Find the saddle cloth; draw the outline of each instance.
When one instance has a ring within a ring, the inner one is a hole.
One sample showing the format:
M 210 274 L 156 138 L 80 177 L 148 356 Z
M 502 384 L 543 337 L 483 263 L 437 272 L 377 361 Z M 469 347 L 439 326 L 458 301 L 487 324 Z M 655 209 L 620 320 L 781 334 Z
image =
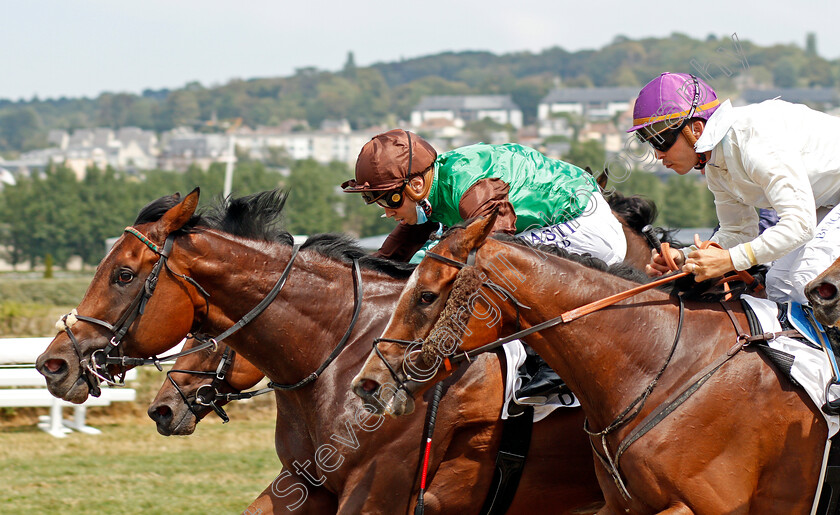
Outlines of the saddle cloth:
M 816 340 L 813 345 L 785 336 L 779 336 L 766 342 L 770 348 L 789 356 L 786 362 L 790 364 L 789 370 L 785 370 L 795 382 L 801 386 L 819 409 L 829 400 L 836 400 L 840 395 L 840 384 L 826 388 L 834 379 L 830 358 Z M 744 295 L 740 297 L 752 308 L 760 324 L 762 332 L 781 332 L 782 328 L 778 318 L 779 306 L 776 302 Z M 785 306 L 788 317 L 796 328 L 807 337 L 819 338 L 814 332 L 806 329 L 800 329 L 799 324 L 802 320 L 797 313 L 797 307 L 791 310 Z M 820 409 L 827 422 L 830 438 L 840 430 L 840 417 L 828 415 Z
M 522 343 L 518 340 L 514 340 L 502 346 L 505 354 L 505 366 L 504 375 L 505 379 L 504 402 L 501 415 L 501 419 L 506 420 L 509 416 L 508 409 L 514 398 L 514 394 L 522 385 L 522 380 L 518 373 L 518 370 L 526 360 L 526 353 Z M 538 422 L 546 417 L 557 408 L 562 408 L 579 407 L 580 404 L 576 397 L 571 404 L 554 403 L 550 403 L 534 406 L 534 422 Z

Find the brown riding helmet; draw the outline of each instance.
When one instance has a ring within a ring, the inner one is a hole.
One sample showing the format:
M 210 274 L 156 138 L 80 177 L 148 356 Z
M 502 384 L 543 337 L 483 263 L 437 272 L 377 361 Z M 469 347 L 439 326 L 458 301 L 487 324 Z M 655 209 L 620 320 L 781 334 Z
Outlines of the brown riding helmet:
M 435 149 L 425 140 L 413 133 L 400 129 L 395 129 L 375 136 L 363 146 L 358 157 L 355 170 L 355 179 L 348 180 L 341 185 L 344 192 L 382 191 L 395 189 L 404 186 L 412 176 L 419 175 L 432 166 L 437 156 Z

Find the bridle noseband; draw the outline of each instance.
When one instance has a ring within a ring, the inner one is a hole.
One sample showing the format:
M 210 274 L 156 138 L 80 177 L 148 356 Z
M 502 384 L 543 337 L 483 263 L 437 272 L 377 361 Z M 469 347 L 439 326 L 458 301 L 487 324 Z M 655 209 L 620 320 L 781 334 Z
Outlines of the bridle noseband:
M 221 360 L 215 371 L 206 371 L 175 369 L 167 371 L 167 379 L 179 394 L 185 404 L 196 417 L 200 417 L 199 407 L 209 407 L 222 419 L 223 423 L 229 422 L 230 418 L 219 403 L 250 398 L 274 390 L 270 387 L 247 392 L 231 393 L 222 393 L 220 389 L 223 383 L 227 383 L 226 377 L 236 358 L 236 354 L 231 347 L 226 347 Z M 182 390 L 172 376 L 173 373 L 182 373 L 208 377 L 212 377 L 211 383 L 202 385 L 196 389 L 192 401 Z
M 104 383 L 110 386 L 125 386 L 125 374 L 128 367 L 149 364 L 153 364 L 161 371 L 160 362 L 175 358 L 183 353 L 163 358 L 134 358 L 123 356 L 120 344 L 134 321 L 144 313 L 146 305 L 155 291 L 160 274 L 163 269 L 189 283 L 204 297 L 206 309 L 209 309 L 209 294 L 192 278 L 174 271 L 168 266 L 168 258 L 172 250 L 175 236 L 171 232 L 167 237 L 162 248 L 152 242 L 148 238 L 133 227 L 128 227 L 123 231 L 136 237 L 159 257 L 145 281 L 142 289 L 134 298 L 117 322 L 113 324 L 97 318 L 77 314 L 75 310 L 69 314 L 62 316 L 56 327 L 67 334 L 79 359 L 83 377 L 88 385 L 91 395 L 98 397 L 101 393 L 100 384 Z M 83 321 L 103 327 L 114 334 L 104 348 L 93 351 L 88 359 L 84 358 L 81 348 L 71 328 L 76 321 Z M 109 371 L 109 365 L 117 365 L 121 369 L 118 380 Z M 189 350 L 194 353 L 214 345 L 216 341 L 210 340 L 202 347 Z M 111 355 L 116 349 L 117 355 Z

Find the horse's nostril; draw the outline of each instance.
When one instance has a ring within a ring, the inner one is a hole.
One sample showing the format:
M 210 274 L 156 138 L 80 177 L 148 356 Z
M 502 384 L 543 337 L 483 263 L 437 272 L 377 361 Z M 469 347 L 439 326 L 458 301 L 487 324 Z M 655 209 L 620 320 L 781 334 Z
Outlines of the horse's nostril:
M 375 381 L 370 379 L 366 379 L 362 381 L 361 386 L 364 392 L 371 394 L 375 392 L 379 388 L 379 384 Z
M 824 282 L 817 287 L 817 293 L 822 299 L 827 300 L 833 299 L 837 294 L 837 290 L 836 286 L 830 283 Z
M 53 374 L 55 374 L 63 370 L 66 366 L 66 361 L 59 359 L 50 359 L 45 362 L 44 366 L 47 371 Z
M 155 412 L 161 419 L 171 417 L 172 413 L 172 411 L 170 407 L 166 405 L 160 405 L 155 411 Z

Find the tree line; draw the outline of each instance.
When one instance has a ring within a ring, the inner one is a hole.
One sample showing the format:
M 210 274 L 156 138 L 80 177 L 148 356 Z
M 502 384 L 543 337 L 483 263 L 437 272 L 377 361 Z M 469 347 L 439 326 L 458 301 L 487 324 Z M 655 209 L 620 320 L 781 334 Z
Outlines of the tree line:
M 219 200 L 222 196 L 225 169 L 223 164 L 214 164 L 206 171 L 194 166 L 184 173 L 155 170 L 145 172 L 142 178 L 107 169 L 89 168 L 83 180 L 77 180 L 73 171 L 63 165 L 52 165 L 44 173 L 28 178 L 20 178 L 15 185 L 6 185 L 0 193 L 0 256 L 14 264 L 22 263 L 41 264 L 48 259 L 63 268 L 72 256 L 79 255 L 86 264 L 95 265 L 105 255 L 105 240 L 122 234 L 124 228 L 132 223 L 142 207 L 157 198 L 177 192 L 184 194 L 199 186 L 202 191 L 200 207 Z M 394 222 L 379 218 L 380 212 L 362 202 L 357 195 L 346 195 L 337 190 L 337 185 L 351 176 L 352 172 L 342 163 L 321 164 L 311 160 L 294 162 L 287 176 L 269 169 L 259 162 L 238 163 L 234 173 L 232 196 L 240 196 L 267 189 L 282 188 L 290 192 L 283 220 L 285 228 L 293 234 L 308 234 L 324 232 L 350 232 L 362 236 L 389 232 Z
M 184 194 L 200 186 L 202 207 L 221 198 L 225 172 L 223 164 L 213 164 L 207 171 L 192 166 L 186 173 L 152 170 L 139 177 L 108 169 L 89 168 L 83 180 L 78 180 L 73 171 L 63 165 L 53 165 L 42 174 L 20 179 L 15 185 L 7 185 L 0 192 L 0 257 L 14 264 L 27 262 L 35 266 L 49 260 L 63 268 L 72 256 L 80 256 L 87 265 L 96 265 L 105 254 L 105 240 L 122 234 L 124 227 L 131 224 L 142 207 L 157 198 L 177 192 Z M 308 235 L 325 232 L 343 232 L 362 237 L 384 234 L 392 231 L 395 221 L 381 218 L 382 209 L 365 205 L 358 195 L 341 193 L 337 186 L 354 173 L 343 163 L 322 164 L 312 160 L 296 161 L 285 175 L 258 162 L 241 160 L 234 169 L 233 196 L 240 196 L 267 189 L 282 188 L 290 192 L 284 211 L 284 228 L 294 234 Z M 669 227 L 713 226 L 716 222 L 711 194 L 697 177 L 672 175 L 664 181 L 649 172 L 634 170 L 624 181 L 608 185 L 626 194 L 639 194 L 656 202 L 660 212 L 658 225 Z M 594 170 L 604 163 L 603 150 L 596 145 L 574 145 L 566 160 L 584 165 L 591 163 Z
M 840 82 L 840 60 L 826 60 L 818 55 L 813 34 L 803 49 L 795 45 L 759 46 L 732 36 L 719 37 L 711 35 L 702 41 L 677 33 L 668 37 L 633 40 L 620 36 L 599 50 L 567 51 L 557 46 L 538 53 L 520 52 L 498 55 L 488 52 L 452 52 L 358 68 L 351 52 L 342 70 L 333 72 L 303 67 L 290 77 L 230 81 L 225 85 L 208 88 L 195 81 L 180 89 L 146 90 L 142 94 L 104 93 L 94 99 L 81 98 L 37 99 L 14 102 L 0 99 L 0 153 L 8 155 L 45 146 L 49 129 L 75 130 L 80 128 L 133 126 L 161 132 L 180 125 L 199 125 L 213 119 L 242 119 L 247 126 L 274 125 L 293 118 L 316 128 L 324 119 L 347 118 L 355 129 L 376 124 L 394 125 L 397 119 L 407 119 L 411 110 L 424 95 L 469 94 L 510 94 L 522 109 L 527 123 L 533 122 L 539 101 L 560 81 L 567 87 L 640 86 L 665 70 L 715 74 L 714 86 L 720 91 L 732 91 L 737 74 L 746 71 L 758 85 L 782 87 L 836 87 Z

